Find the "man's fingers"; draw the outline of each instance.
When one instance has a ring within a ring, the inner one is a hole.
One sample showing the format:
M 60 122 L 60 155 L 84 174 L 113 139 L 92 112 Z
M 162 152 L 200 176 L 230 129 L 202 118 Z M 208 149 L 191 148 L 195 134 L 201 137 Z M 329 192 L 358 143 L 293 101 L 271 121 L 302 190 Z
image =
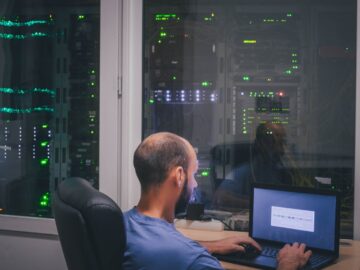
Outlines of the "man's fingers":
M 303 243 L 301 243 L 299 247 L 302 252 L 304 252 L 306 247 L 307 246 Z
M 304 254 L 307 259 L 309 259 L 312 254 L 312 252 L 313 251 L 309 250 L 304 253 L 306 254 Z
M 300 261 L 300 266 L 302 267 L 307 263 L 309 259 L 312 254 L 311 250 L 308 250 L 308 251 L 304 253 Z
M 247 244 L 250 244 L 259 250 L 262 250 L 261 246 L 254 240 L 250 238 L 250 240 L 249 238 Z
M 283 248 L 289 248 L 290 246 L 290 244 L 285 244 Z
M 243 246 L 234 244 L 233 249 L 235 250 L 232 252 L 239 252 L 244 253 L 245 252 L 245 248 Z
M 261 246 L 254 240 L 250 238 L 246 239 L 245 238 L 242 242 L 242 243 L 254 246 L 254 247 L 260 251 L 261 250 L 262 250 Z

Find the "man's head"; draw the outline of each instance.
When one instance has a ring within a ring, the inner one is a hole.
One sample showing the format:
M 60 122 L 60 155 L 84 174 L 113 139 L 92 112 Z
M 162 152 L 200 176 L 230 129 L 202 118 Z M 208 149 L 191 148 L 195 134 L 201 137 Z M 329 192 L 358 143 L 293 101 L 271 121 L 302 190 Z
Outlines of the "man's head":
M 265 123 L 261 124 L 257 127 L 256 133 L 255 146 L 255 150 L 257 154 L 262 156 L 265 158 L 271 158 L 275 161 L 279 160 L 284 155 L 286 142 L 286 132 L 284 127 L 280 124 L 274 124 L 270 122 Z
M 161 186 L 168 178 L 176 184 L 180 194 L 185 185 L 186 188 L 186 196 L 191 195 L 192 190 L 197 185 L 193 175 L 197 169 L 197 164 L 196 155 L 190 143 L 183 138 L 174 134 L 165 132 L 152 134 L 148 137 L 139 145 L 134 154 L 134 159 L 133 159 L 135 170 L 141 185 L 142 193 L 146 193 L 152 188 Z

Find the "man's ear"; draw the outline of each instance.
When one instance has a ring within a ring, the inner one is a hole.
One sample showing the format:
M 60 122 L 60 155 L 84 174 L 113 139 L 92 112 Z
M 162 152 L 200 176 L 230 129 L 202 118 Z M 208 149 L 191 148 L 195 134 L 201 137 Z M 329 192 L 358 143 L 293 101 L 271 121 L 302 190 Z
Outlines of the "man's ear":
M 178 166 L 177 168 L 176 166 L 176 180 L 179 187 L 181 187 L 183 185 L 185 172 L 184 171 L 183 167 L 182 166 Z

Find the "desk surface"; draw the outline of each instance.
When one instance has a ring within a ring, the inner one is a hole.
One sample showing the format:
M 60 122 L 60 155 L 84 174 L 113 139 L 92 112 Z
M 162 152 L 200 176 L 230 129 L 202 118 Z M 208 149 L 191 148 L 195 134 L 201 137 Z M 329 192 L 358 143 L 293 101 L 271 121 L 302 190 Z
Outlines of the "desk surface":
M 360 241 L 347 240 L 343 239 L 340 242 L 340 255 L 338 260 L 333 264 L 327 267 L 326 269 L 333 270 L 337 269 L 340 270 L 360 270 Z M 247 235 L 247 232 L 224 231 L 218 232 L 198 230 L 177 229 L 186 236 L 194 240 L 203 241 L 209 241 L 222 239 L 230 236 L 237 235 Z M 224 268 L 230 270 L 237 270 L 254 269 L 254 268 L 225 262 L 221 262 Z

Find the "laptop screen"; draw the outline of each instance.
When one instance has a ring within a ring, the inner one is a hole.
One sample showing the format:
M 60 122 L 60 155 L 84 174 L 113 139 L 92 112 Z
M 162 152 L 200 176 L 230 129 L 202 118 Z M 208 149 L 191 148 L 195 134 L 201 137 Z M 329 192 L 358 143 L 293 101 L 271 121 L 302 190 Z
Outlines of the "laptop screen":
M 337 233 L 337 197 L 335 193 L 323 194 L 312 193 L 307 191 L 302 192 L 285 190 L 270 188 L 263 188 L 255 186 L 253 190 L 252 221 L 252 226 L 250 230 L 251 237 L 259 239 L 288 243 L 298 242 L 304 243 L 309 247 L 322 249 L 330 251 L 336 251 L 336 241 L 338 241 Z

